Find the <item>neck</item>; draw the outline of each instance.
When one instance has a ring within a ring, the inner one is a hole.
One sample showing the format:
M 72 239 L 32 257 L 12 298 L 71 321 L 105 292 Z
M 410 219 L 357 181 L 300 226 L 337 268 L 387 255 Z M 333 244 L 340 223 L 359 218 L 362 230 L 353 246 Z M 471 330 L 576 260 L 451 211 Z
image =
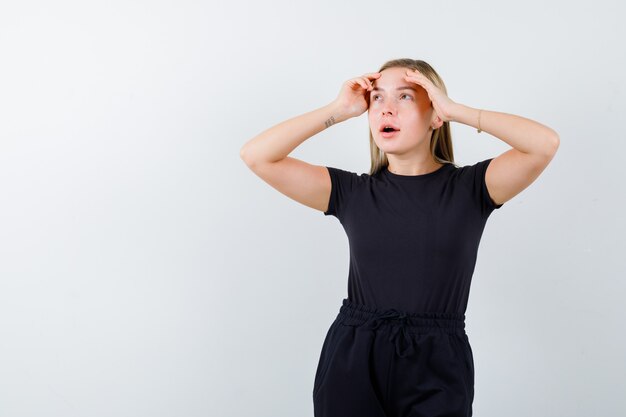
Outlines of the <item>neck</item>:
M 421 163 L 417 163 L 413 161 L 390 161 L 388 167 L 389 171 L 395 174 L 402 175 L 420 175 L 427 174 L 431 172 L 435 171 L 440 168 L 443 164 L 439 163 L 432 159 L 430 159 Z

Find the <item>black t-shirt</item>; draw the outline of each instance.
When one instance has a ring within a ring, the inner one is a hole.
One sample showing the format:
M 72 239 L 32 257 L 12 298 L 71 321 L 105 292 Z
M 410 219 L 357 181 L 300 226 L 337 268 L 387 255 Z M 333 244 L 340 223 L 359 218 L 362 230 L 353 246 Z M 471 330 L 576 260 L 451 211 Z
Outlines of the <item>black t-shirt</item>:
M 328 166 L 332 187 L 328 210 L 323 214 L 337 217 L 348 236 L 350 255 L 348 286 L 348 300 L 379 308 L 396 308 L 411 312 L 444 312 L 465 313 L 479 244 L 486 221 L 494 209 L 500 208 L 503 204 L 496 205 L 488 194 L 484 178 L 491 158 L 472 165 L 458 167 L 449 162 L 428 175 L 406 176 L 392 173 L 385 167 L 374 175 L 356 173 Z

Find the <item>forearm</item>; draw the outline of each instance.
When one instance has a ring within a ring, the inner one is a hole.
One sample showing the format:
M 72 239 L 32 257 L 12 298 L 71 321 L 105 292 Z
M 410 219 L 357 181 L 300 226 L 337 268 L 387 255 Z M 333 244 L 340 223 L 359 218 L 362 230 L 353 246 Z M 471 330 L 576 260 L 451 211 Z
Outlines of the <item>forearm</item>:
M 480 113 L 480 130 L 500 139 L 519 151 L 526 153 L 548 155 L 554 154 L 559 145 L 559 137 L 556 131 L 546 126 L 532 120 L 516 115 L 492 111 L 482 110 Z M 478 128 L 479 109 L 472 108 L 459 103 L 455 108 L 451 117 L 452 121 L 459 122 L 473 127 Z
M 336 106 L 335 101 L 317 109 L 284 121 L 264 131 L 250 140 L 241 148 L 240 157 L 248 164 L 259 162 L 275 162 L 285 158 L 298 146 L 309 138 L 335 124 L 345 120 L 345 118 Z

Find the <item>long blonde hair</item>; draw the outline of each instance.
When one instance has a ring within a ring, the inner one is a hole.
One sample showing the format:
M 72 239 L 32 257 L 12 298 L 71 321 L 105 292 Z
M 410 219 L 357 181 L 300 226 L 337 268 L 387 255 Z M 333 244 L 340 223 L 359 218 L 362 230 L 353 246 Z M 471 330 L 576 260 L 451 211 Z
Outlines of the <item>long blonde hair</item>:
M 453 148 L 449 121 L 445 121 L 442 126 L 432 131 L 430 142 L 430 147 L 431 153 L 435 160 L 440 163 L 454 163 Z M 429 64 L 424 61 L 405 58 L 387 61 L 378 71 L 379 72 L 392 67 L 399 67 L 417 70 L 427 78 L 447 95 L 447 90 L 443 81 L 434 69 Z M 370 129 L 369 133 L 371 161 L 370 174 L 371 176 L 388 166 L 389 162 L 385 153 L 379 149 L 374 140 Z

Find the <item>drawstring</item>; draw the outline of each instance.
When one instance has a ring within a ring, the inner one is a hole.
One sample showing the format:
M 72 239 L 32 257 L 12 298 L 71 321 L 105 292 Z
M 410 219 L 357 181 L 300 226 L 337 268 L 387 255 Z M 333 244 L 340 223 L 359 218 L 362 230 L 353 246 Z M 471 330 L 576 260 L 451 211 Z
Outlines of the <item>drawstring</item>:
M 394 342 L 395 340 L 396 353 L 403 358 L 414 352 L 414 347 L 413 340 L 408 332 L 406 328 L 407 320 L 408 316 L 406 312 L 402 312 L 395 309 L 390 309 L 381 313 L 373 315 L 366 323 L 370 323 L 372 330 L 376 329 L 385 321 L 389 319 L 399 319 L 399 324 L 392 327 L 392 329 L 389 341 Z M 401 340 L 398 336 L 399 332 L 402 332 L 402 337 L 408 346 L 409 347 L 403 350 L 401 344 Z

